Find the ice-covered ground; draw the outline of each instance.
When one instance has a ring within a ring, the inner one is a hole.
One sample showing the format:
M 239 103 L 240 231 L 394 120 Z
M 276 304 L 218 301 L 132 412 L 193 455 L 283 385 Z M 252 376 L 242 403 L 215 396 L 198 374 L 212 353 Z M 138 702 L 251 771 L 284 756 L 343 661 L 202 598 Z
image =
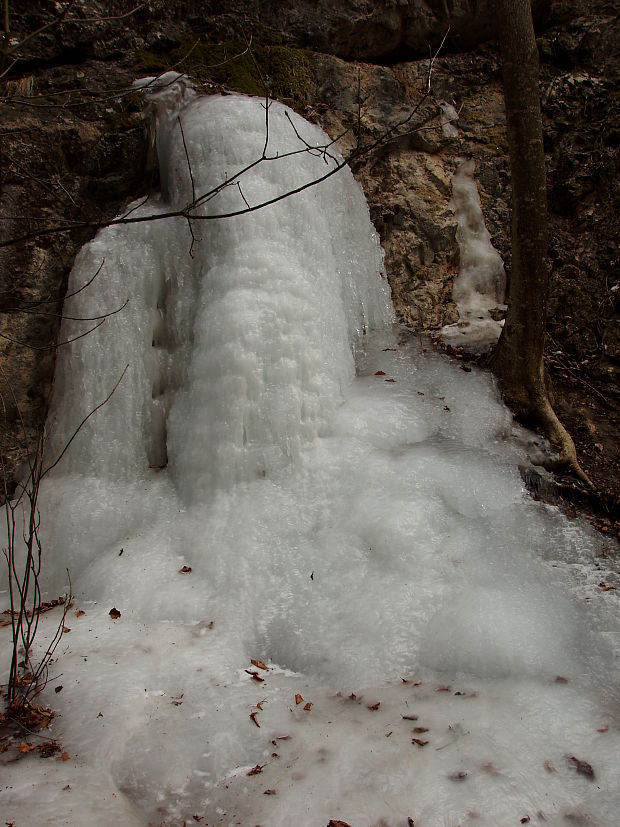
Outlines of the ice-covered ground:
M 65 567 L 71 569 L 77 614 L 72 610 L 46 699 L 60 713 L 52 727 L 70 760 L 28 756 L 2 767 L 0 811 L 16 827 L 35 825 L 324 825 L 337 818 L 355 827 L 422 827 L 532 823 L 613 825 L 620 810 L 616 593 L 597 586 L 612 575 L 599 567 L 605 540 L 526 495 L 518 469 L 534 437 L 515 429 L 487 374 L 462 371 L 423 342 L 409 340 L 395 329 L 378 246 L 361 192 L 347 169 L 326 183 L 250 216 L 194 223 L 195 245 L 183 219 L 107 229 L 81 252 L 71 280 L 74 291 L 106 260 L 98 278 L 66 305 L 68 315 L 90 317 L 130 300 L 126 309 L 64 351 L 57 372 L 50 457 L 130 365 L 114 397 L 83 429 L 41 494 L 47 585 L 51 597 L 63 589 Z M 178 119 L 180 115 L 197 194 L 260 156 L 265 138 L 262 102 L 234 96 L 201 99 L 172 86 L 157 99 L 162 184 L 170 203 L 183 206 L 191 196 L 191 182 Z M 215 214 L 255 204 L 322 174 L 336 162 L 322 153 L 265 161 L 202 208 Z M 272 105 L 268 157 L 302 148 L 283 107 Z M 327 138 L 290 111 L 298 132 L 311 145 Z M 154 199 L 132 214 L 147 215 L 170 206 Z M 47 614 L 42 632 L 49 634 L 57 618 Z

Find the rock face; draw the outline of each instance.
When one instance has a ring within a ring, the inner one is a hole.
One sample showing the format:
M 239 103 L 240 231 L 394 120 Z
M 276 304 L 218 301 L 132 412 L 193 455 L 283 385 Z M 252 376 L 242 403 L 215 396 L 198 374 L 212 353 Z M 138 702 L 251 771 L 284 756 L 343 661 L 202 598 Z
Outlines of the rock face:
M 451 175 L 460 157 L 474 159 L 485 221 L 510 277 L 510 175 L 505 134 L 501 66 L 492 38 L 491 0 L 301 0 L 297 3 L 237 0 L 170 3 L 154 0 L 129 10 L 124 0 L 78 0 L 62 21 L 46 1 L 34 0 L 10 21 L 17 42 L 40 28 L 41 32 L 16 50 L 17 61 L 2 79 L 1 198 L 1 241 L 40 232 L 44 227 L 106 219 L 154 183 L 150 150 L 139 99 L 122 91 L 147 69 L 177 65 L 193 73 L 206 91 L 216 91 L 225 83 L 246 92 L 253 62 L 232 77 L 215 75 L 196 35 L 223 42 L 225 58 L 247 50 L 246 38 L 251 31 L 256 58 L 283 75 L 279 94 L 338 140 L 365 192 L 386 253 L 386 268 L 399 318 L 414 330 L 438 328 L 459 319 L 451 291 L 459 267 L 455 217 L 451 204 Z M 545 144 L 548 155 L 552 281 L 548 320 L 553 346 L 579 361 L 589 360 L 598 380 L 616 394 L 619 334 L 615 309 L 618 248 L 614 224 L 617 209 L 618 116 L 614 98 L 618 74 L 618 24 L 611 0 L 541 0 L 533 5 L 539 23 Z M 0 358 L 5 422 L 0 431 L 0 449 L 14 467 L 42 421 L 52 378 L 60 299 L 73 258 L 90 233 L 69 228 L 0 249 Z M 428 94 L 429 51 L 451 27 L 441 54 L 434 62 Z M 442 110 L 457 120 L 442 129 Z

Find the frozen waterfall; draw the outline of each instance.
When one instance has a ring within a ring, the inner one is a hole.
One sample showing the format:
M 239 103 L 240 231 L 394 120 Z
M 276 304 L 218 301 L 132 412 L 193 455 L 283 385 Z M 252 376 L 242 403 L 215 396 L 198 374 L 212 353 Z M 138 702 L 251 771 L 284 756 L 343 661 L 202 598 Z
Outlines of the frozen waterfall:
M 111 401 L 86 423 L 41 493 L 46 585 L 51 596 L 63 590 L 65 567 L 71 568 L 77 614 L 70 613 L 48 701 L 60 714 L 52 726 L 70 760 L 43 760 L 32 755 L 3 767 L 0 810 L 17 825 L 175 825 L 315 826 L 337 818 L 355 827 L 425 827 L 532 823 L 612 825 L 620 808 L 616 592 L 597 588 L 610 575 L 601 564 L 604 538 L 527 495 L 518 469 L 536 437 L 515 427 L 487 375 L 474 369 L 468 374 L 395 326 L 378 243 L 361 190 L 347 168 L 324 183 L 252 214 L 217 220 L 154 220 L 107 228 L 81 251 L 72 274 L 65 314 L 87 318 L 128 305 L 60 354 L 49 426 L 51 456 L 128 369 Z M 270 107 L 267 158 L 237 179 L 234 175 L 261 156 L 266 137 L 264 102 L 234 95 L 201 98 L 181 83 L 169 83 L 152 95 L 163 195 L 130 206 L 133 218 L 169 211 L 223 181 L 229 185 L 202 204 L 203 215 L 228 213 L 269 200 L 325 173 L 339 157 L 325 135 L 279 103 Z M 93 323 L 65 322 L 68 339 Z M 579 761 L 592 765 L 594 779 L 577 771 Z M 44 616 L 43 635 L 52 633 L 52 613 Z

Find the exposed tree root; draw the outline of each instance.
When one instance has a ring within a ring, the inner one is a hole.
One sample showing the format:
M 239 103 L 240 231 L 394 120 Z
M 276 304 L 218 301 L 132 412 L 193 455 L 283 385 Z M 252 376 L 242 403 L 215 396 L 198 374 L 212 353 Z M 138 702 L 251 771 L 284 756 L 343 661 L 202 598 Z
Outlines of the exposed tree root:
M 572 475 L 592 492 L 596 490 L 594 483 L 581 467 L 577 457 L 574 441 L 557 416 L 549 399 L 545 371 L 542 367 L 538 374 L 539 381 L 519 381 L 513 371 L 503 382 L 500 376 L 500 386 L 504 400 L 511 409 L 518 420 L 528 427 L 540 427 L 558 455 L 544 462 L 543 466 L 549 471 Z M 492 369 L 499 375 L 502 365 L 497 359 L 492 364 Z
M 578 460 L 573 440 L 556 415 L 548 399 L 545 397 L 539 404 L 535 405 L 532 414 L 539 422 L 549 440 L 558 453 L 558 457 L 544 464 L 550 470 L 568 472 L 578 479 L 591 490 L 595 490 L 595 486 L 589 477 L 583 470 Z

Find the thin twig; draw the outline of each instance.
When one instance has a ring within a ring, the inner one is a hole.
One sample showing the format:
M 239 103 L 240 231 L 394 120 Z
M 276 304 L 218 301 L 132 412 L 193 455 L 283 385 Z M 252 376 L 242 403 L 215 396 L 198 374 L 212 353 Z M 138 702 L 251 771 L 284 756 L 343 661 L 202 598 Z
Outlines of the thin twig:
M 123 370 L 119 378 L 110 392 L 107 397 L 87 414 L 77 427 L 57 458 L 52 464 L 44 469 L 41 473 L 42 480 L 53 468 L 57 466 L 80 431 L 86 422 L 111 399 L 124 377 L 129 367 L 128 363 Z

